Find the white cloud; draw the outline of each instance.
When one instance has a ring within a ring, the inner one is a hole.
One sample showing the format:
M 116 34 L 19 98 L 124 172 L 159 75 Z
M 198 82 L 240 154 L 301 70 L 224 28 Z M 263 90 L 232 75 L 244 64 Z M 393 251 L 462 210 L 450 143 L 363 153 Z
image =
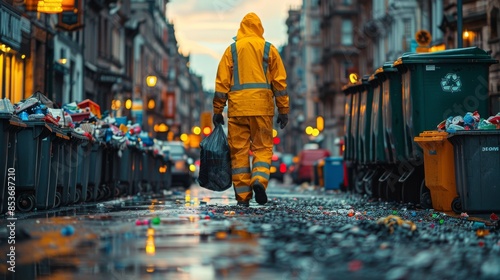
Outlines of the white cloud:
M 278 47 L 284 44 L 287 38 L 286 20 L 291 6 L 295 8 L 302 4 L 302 0 L 282 0 L 278 1 L 262 0 L 171 0 L 167 7 L 168 20 L 173 22 L 181 53 L 191 55 L 191 69 L 203 76 L 204 89 L 212 90 L 218 62 L 223 52 L 232 41 L 232 37 L 236 35 L 241 20 L 248 12 L 254 12 L 261 18 L 264 29 L 264 38 Z

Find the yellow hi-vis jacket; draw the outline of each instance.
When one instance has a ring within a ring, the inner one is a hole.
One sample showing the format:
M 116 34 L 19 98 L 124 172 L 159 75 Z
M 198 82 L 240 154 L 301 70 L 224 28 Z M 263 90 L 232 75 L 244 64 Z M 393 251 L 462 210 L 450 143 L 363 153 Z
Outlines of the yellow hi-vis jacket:
M 213 100 L 213 114 L 222 114 L 227 100 L 228 102 L 228 117 L 274 115 L 275 107 L 275 101 L 279 114 L 289 114 L 289 100 L 286 81 L 286 71 L 278 51 L 273 45 L 265 41 L 263 36 L 264 30 L 259 17 L 253 13 L 249 13 L 242 20 L 235 42 L 226 49 L 219 64 L 216 78 L 215 93 Z

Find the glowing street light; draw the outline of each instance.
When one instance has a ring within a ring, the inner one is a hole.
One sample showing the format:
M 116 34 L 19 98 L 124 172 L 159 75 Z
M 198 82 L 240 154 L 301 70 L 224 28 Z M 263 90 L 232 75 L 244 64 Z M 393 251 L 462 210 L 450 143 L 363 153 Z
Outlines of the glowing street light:
M 153 75 L 150 75 L 146 77 L 146 83 L 148 87 L 154 87 L 156 85 L 157 81 L 157 77 Z

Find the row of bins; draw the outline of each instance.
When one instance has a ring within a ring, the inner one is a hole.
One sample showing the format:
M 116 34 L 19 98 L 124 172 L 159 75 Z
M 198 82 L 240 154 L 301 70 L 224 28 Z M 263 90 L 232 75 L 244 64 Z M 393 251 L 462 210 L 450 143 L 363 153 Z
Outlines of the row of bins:
M 0 212 L 29 211 L 36 209 L 49 209 L 78 203 L 93 202 L 141 192 L 158 193 L 171 186 L 171 162 L 166 155 L 154 152 L 149 148 L 141 146 L 140 142 L 127 141 L 125 146 L 110 142 L 106 143 L 77 133 L 71 128 L 62 128 L 54 124 L 42 121 L 21 121 L 16 115 L 8 113 L 0 113 L 0 164 L 2 187 L 0 191 Z
M 469 111 L 476 111 L 482 115 L 489 115 L 488 82 L 489 66 L 497 62 L 485 51 L 476 47 L 472 47 L 428 53 L 406 53 L 396 61 L 386 63 L 372 74 L 364 76 L 360 81 L 344 86 L 345 105 L 344 139 L 345 147 L 344 160 L 347 167 L 348 189 L 355 192 L 390 201 L 409 202 L 430 208 L 429 190 L 425 183 L 424 160 L 422 148 L 413 140 L 423 131 L 435 130 L 439 123 L 451 115 L 462 115 Z

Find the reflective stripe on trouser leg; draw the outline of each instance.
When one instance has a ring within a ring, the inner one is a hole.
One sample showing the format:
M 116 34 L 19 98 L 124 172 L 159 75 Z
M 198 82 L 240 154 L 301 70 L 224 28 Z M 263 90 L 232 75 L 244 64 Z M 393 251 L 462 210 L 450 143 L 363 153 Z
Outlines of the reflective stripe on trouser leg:
M 228 142 L 230 149 L 232 172 L 232 179 L 235 192 L 236 201 L 248 201 L 252 198 L 253 194 L 250 183 L 251 181 L 251 177 L 249 157 L 250 139 L 250 129 L 247 117 L 232 117 L 228 119 Z
M 251 149 L 254 155 L 252 167 L 252 172 L 251 185 L 258 180 L 267 190 L 267 187 L 270 175 L 270 167 L 272 156 L 273 142 L 272 129 L 272 124 L 273 116 L 254 116 L 250 118 L 250 136 L 252 141 L 251 144 Z

